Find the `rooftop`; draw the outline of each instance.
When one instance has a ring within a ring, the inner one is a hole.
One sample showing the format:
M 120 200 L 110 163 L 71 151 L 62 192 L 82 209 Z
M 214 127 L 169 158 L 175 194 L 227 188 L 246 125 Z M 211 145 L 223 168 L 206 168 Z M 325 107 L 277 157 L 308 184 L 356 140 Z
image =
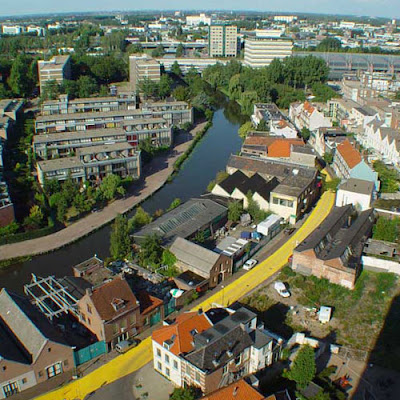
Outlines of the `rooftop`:
M 261 400 L 265 397 L 262 395 L 254 388 L 243 379 L 242 379 L 223 388 L 217 390 L 202 398 L 202 400 Z
M 354 178 L 350 178 L 339 186 L 339 190 L 349 191 L 350 192 L 364 194 L 368 195 L 372 195 L 372 194 L 374 190 L 374 183 L 370 181 L 367 181 Z
M 348 139 L 346 139 L 336 147 L 336 149 L 341 155 L 343 159 L 351 170 L 353 168 L 359 164 L 362 160 L 360 153 L 354 148 Z
M 68 157 L 66 158 L 62 158 L 37 162 L 37 164 L 40 170 L 44 172 L 50 172 L 60 170 L 70 169 L 75 168 L 79 168 L 83 169 L 83 166 L 81 162 L 78 157 Z

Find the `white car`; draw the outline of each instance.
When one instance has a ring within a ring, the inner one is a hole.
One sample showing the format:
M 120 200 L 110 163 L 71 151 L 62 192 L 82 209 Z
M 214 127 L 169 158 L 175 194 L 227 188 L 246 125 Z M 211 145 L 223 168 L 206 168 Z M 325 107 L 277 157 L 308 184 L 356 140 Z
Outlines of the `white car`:
M 276 281 L 274 284 L 274 288 L 282 297 L 287 298 L 291 296 L 290 292 L 287 290 L 286 286 L 283 282 L 279 281 Z
M 243 269 L 249 271 L 247 270 L 251 270 L 258 262 L 258 261 L 254 259 L 251 259 L 247 260 L 243 266 Z

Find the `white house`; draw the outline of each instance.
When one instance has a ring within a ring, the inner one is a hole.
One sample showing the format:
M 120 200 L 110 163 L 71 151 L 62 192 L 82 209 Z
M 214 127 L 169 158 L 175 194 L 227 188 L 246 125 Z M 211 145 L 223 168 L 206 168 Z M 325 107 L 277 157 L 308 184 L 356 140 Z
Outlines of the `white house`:
M 361 179 L 350 178 L 339 186 L 338 190 L 336 194 L 336 206 L 341 207 L 349 204 L 353 204 L 359 211 L 363 211 L 371 208 L 371 204 L 374 196 L 374 183 L 370 181 L 360 180 Z
M 312 131 L 324 127 L 332 127 L 332 122 L 330 118 L 325 116 L 322 112 L 318 110 L 316 106 L 307 101 L 303 103 L 291 103 L 289 111 L 289 118 L 299 130 L 306 128 Z

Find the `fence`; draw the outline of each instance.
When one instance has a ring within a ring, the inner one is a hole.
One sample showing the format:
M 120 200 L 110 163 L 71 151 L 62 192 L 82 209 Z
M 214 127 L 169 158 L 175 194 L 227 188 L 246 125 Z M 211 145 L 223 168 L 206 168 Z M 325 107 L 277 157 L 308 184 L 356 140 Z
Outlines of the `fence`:
M 386 260 L 369 256 L 362 256 L 361 261 L 364 269 L 367 270 L 377 272 L 390 272 L 395 274 L 400 275 L 400 263 L 396 261 Z
M 78 366 L 87 362 L 93 359 L 94 358 L 106 353 L 107 351 L 107 347 L 105 341 L 99 341 L 97 342 L 84 348 L 74 352 L 74 356 L 75 366 Z

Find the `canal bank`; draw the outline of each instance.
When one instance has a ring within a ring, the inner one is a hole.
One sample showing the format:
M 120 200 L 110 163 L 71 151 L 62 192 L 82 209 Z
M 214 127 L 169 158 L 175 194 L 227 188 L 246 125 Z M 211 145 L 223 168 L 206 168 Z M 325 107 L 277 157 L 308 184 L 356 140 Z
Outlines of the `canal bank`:
M 213 119 L 213 125 L 194 149 L 190 156 L 184 163 L 172 182 L 161 187 L 156 193 L 145 200 L 141 205 L 148 213 L 153 213 L 158 209 L 166 209 L 174 199 L 178 197 L 183 201 L 200 195 L 205 192 L 207 185 L 215 176 L 217 172 L 224 169 L 230 154 L 235 153 L 240 150 L 241 142 L 237 132 L 239 126 L 243 121 L 238 104 L 231 102 L 221 102 L 222 108 L 215 112 Z M 79 262 L 96 254 L 103 258 L 109 257 L 109 245 L 110 225 L 101 228 L 80 240 L 50 253 L 34 257 L 29 261 L 15 264 L 4 270 L 0 271 L 0 286 L 21 292 L 23 285 L 30 280 L 31 273 L 41 276 L 55 275 L 64 276 L 72 273 L 71 267 Z M 135 211 L 133 209 L 127 216 L 133 215 Z M 165 168 L 165 165 L 161 165 L 157 168 Z M 20 256 L 17 252 L 13 257 Z

